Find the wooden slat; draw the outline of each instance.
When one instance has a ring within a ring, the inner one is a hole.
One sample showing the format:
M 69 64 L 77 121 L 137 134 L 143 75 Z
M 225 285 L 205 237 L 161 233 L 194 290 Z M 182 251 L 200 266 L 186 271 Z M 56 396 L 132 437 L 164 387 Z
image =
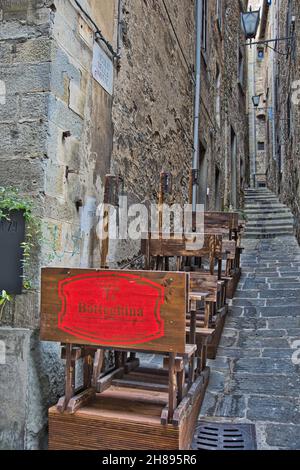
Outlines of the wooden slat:
M 201 257 L 203 256 L 212 255 L 217 258 L 222 255 L 222 235 L 211 234 L 207 233 L 203 234 L 164 234 L 152 233 L 150 239 L 142 241 L 142 249 L 145 254 L 149 251 L 151 257 L 156 257 L 160 256 L 163 257 Z
M 204 224 L 207 230 L 212 228 L 228 230 L 227 231 L 231 230 L 239 230 L 239 213 L 213 212 L 205 212 L 204 217 Z
M 188 274 L 171 272 L 139 271 L 120 271 L 56 268 L 44 268 L 42 272 L 41 321 L 41 340 L 90 345 L 106 349 L 152 351 L 185 353 L 185 317 L 188 292 L 186 287 Z

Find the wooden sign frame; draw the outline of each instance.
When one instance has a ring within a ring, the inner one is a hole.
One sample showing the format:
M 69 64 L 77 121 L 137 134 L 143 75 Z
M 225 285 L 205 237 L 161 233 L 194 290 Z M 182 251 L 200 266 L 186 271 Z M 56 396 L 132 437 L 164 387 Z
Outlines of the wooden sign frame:
M 81 344 L 94 346 L 98 348 L 140 351 L 185 353 L 185 332 L 186 310 L 189 278 L 187 273 L 144 271 L 129 271 L 85 269 L 51 268 L 43 268 L 42 273 L 41 296 L 41 340 L 58 342 L 70 344 Z

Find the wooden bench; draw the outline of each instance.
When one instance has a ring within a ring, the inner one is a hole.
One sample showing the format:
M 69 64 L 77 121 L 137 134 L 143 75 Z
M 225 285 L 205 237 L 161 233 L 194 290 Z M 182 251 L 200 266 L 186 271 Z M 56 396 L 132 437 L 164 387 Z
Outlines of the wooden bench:
M 205 273 L 198 272 L 190 274 L 190 298 L 200 290 L 208 292 L 209 295 L 204 299 L 204 305 L 196 307 L 196 336 L 196 341 L 198 348 L 198 352 L 203 345 L 203 333 L 202 328 L 207 329 L 212 332 L 206 344 L 207 347 L 202 351 L 202 360 L 206 360 L 203 357 L 206 354 L 207 359 L 215 359 L 219 343 L 223 330 L 226 316 L 228 312 L 228 304 L 223 302 L 224 285 L 224 281 L 220 281 L 217 276 L 212 276 Z M 194 310 L 191 307 L 191 312 Z M 188 320 L 189 318 L 190 314 L 188 314 Z
M 176 234 L 170 237 L 166 234 L 156 234 L 153 239 L 150 234 L 148 240 L 144 240 L 142 249 L 147 259 L 147 266 L 169 270 L 171 265 L 171 258 L 175 258 L 177 262 L 177 269 L 183 269 L 190 272 L 190 306 L 187 318 L 187 326 L 193 330 L 189 341 L 198 345 L 198 370 L 203 370 L 206 366 L 206 359 L 215 357 L 218 345 L 222 332 L 226 315 L 228 311 L 226 301 L 226 281 L 222 280 L 219 268 L 224 254 L 222 235 L 203 234 L 203 244 L 196 244 L 190 243 L 191 239 L 201 239 L 201 234 L 183 235 Z M 203 268 L 199 268 L 205 255 L 209 261 L 209 272 L 203 272 Z M 218 265 L 218 273 L 215 272 Z M 228 242 L 233 244 L 236 242 Z
M 177 271 L 191 271 L 191 259 L 199 259 L 203 257 L 207 257 L 209 261 L 209 270 L 210 274 L 215 274 L 216 267 L 218 260 L 222 258 L 222 235 L 205 233 L 201 234 L 194 233 L 190 234 L 174 233 L 175 234 L 155 233 L 150 233 L 142 239 L 142 252 L 145 256 L 145 260 L 146 268 L 161 269 L 169 270 L 171 257 L 176 260 L 176 267 Z
M 226 260 L 226 266 L 222 275 L 223 279 L 227 280 L 227 298 L 232 299 L 236 290 L 239 281 L 241 276 L 240 257 L 243 250 L 241 246 L 241 226 L 238 213 L 210 212 L 205 212 L 204 218 L 205 232 L 213 233 L 222 235 L 223 253 Z
M 196 421 L 207 383 L 209 373 L 207 369 L 198 371 L 194 366 L 194 360 L 197 355 L 197 345 L 188 343 L 186 339 L 186 322 L 189 294 L 189 277 L 187 273 L 149 271 L 120 271 L 56 268 L 44 268 L 42 273 L 41 318 L 41 340 L 52 341 L 63 343 L 63 356 L 66 360 L 65 396 L 60 399 L 56 410 L 65 414 L 76 414 L 97 402 L 99 394 L 104 396 L 109 389 L 116 398 L 120 390 L 130 395 L 133 389 L 142 391 L 150 400 L 148 393 L 162 393 L 165 397 L 165 405 L 161 408 L 160 425 L 186 426 L 186 416 Z M 97 361 L 97 355 L 101 349 L 117 351 L 118 359 L 112 370 L 103 372 Z M 161 355 L 166 369 L 140 367 L 140 360 L 131 352 Z M 80 390 L 75 390 L 75 374 L 76 362 L 81 357 L 84 362 L 84 383 Z M 50 414 L 57 421 L 57 412 L 52 410 Z M 103 404 L 105 409 L 104 414 L 109 413 Z

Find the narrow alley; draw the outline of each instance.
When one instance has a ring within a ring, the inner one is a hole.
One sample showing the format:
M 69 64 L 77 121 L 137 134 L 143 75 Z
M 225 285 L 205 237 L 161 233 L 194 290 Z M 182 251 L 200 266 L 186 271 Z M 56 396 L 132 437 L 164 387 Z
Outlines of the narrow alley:
M 114 463 L 114 451 L 131 451 L 133 459 L 145 465 L 134 453 L 140 451 L 152 452 L 159 464 L 202 464 L 207 450 L 245 450 L 286 450 L 300 450 L 300 34 L 300 0 L 0 0 L 0 450 L 96 451 L 97 465 Z M 178 452 L 195 450 L 194 461 L 184 460 Z M 110 451 L 107 463 L 98 457 Z M 93 466 L 87 457 L 82 466 Z
M 288 232 L 290 223 L 288 211 L 265 189 L 254 191 L 250 190 L 245 194 L 251 198 L 245 212 L 250 218 L 255 204 L 264 208 L 257 212 L 256 232 L 246 229 L 246 238 L 242 241 L 245 249 L 242 259 L 243 275 L 230 310 L 216 360 L 211 362 L 212 369 L 210 383 L 201 412 L 201 420 L 217 422 L 252 423 L 256 424 L 257 444 L 259 449 L 298 449 L 300 437 L 300 376 L 299 355 L 293 359 L 293 353 L 299 344 L 300 324 L 300 248 L 294 236 L 282 232 Z M 282 219 L 287 212 L 287 218 L 275 230 L 273 225 L 268 225 L 268 231 L 260 229 L 259 214 L 267 210 L 274 224 L 279 213 Z M 269 209 L 265 209 L 266 202 L 271 196 L 272 202 Z M 253 222 L 246 226 L 253 227 Z

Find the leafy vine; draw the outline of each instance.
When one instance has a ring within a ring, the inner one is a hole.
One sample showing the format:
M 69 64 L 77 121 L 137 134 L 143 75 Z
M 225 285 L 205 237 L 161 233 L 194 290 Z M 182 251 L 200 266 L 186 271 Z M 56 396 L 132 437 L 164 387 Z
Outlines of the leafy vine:
M 0 186 L 0 221 L 4 219 L 6 220 L 10 220 L 10 215 L 12 211 L 22 211 L 26 226 L 26 230 L 25 241 L 21 245 L 23 252 L 22 264 L 23 272 L 23 288 L 28 291 L 31 287 L 31 280 L 27 278 L 26 274 L 30 263 L 31 254 L 36 242 L 40 240 L 41 236 L 41 228 L 40 221 L 33 213 L 33 204 L 29 199 L 20 194 L 18 188 L 9 187 L 5 188 Z M 5 305 L 12 300 L 12 296 L 4 290 L 0 294 L 0 321 L 1 319 Z

